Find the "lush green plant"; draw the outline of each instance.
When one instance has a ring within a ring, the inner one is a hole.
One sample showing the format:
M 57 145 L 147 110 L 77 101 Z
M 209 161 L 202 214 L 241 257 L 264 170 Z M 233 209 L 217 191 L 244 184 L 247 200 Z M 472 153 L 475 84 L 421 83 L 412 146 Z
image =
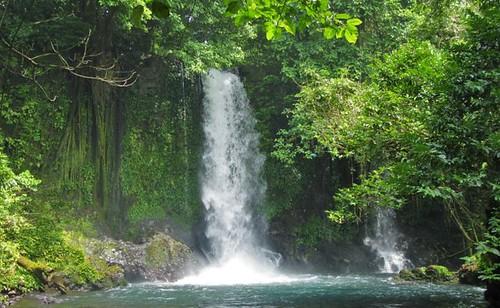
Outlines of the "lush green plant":
M 32 200 L 31 196 L 41 181 L 35 179 L 28 171 L 16 175 L 9 166 L 8 156 L 0 152 L 0 291 L 7 291 L 11 289 L 18 289 L 24 292 L 41 288 L 43 282 L 32 272 L 20 265 L 18 261 L 21 256 L 63 273 L 69 277 L 73 283 L 82 285 L 86 283 L 95 282 L 103 278 L 85 258 L 81 247 L 72 246 L 63 233 L 62 227 L 55 215 L 54 210 L 48 206 L 37 203 Z
M 487 281 L 500 281 L 500 211 L 497 209 L 492 217 L 490 218 L 489 223 L 488 232 L 485 234 L 484 239 L 476 244 L 476 250 L 474 254 L 464 258 L 465 264 L 477 265 L 480 280 L 481 279 Z

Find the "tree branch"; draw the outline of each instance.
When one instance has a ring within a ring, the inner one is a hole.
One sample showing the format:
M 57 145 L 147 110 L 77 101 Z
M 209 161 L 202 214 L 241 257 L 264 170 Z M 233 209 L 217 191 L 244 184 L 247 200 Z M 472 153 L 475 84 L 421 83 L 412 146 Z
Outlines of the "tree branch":
M 34 56 L 30 56 L 15 47 L 7 41 L 4 37 L 0 35 L 0 42 L 4 45 L 12 52 L 20 58 L 26 61 L 36 67 L 54 69 L 62 69 L 79 78 L 100 81 L 114 87 L 129 87 L 135 83 L 138 76 L 135 71 L 125 71 L 125 76 L 111 77 L 106 77 L 108 74 L 112 76 L 117 74 L 122 75 L 124 72 L 117 72 L 112 70 L 116 67 L 116 61 L 108 66 L 103 66 L 93 65 L 93 59 L 103 53 L 87 54 L 89 49 L 88 46 L 92 32 L 90 28 L 88 34 L 79 44 L 83 44 L 83 52 L 81 56 L 75 56 L 72 62 L 63 56 L 61 52 L 56 47 L 52 41 L 50 42 L 51 52 L 46 53 Z M 60 63 L 58 64 L 51 64 L 41 63 L 40 59 L 52 56 L 56 57 Z M 20 75 L 33 81 L 42 88 L 40 84 L 36 80 L 35 76 L 30 78 L 21 73 Z M 81 71 L 93 71 L 97 74 L 86 74 Z M 96 73 L 104 73 L 104 78 Z M 46 94 L 45 90 L 42 91 Z

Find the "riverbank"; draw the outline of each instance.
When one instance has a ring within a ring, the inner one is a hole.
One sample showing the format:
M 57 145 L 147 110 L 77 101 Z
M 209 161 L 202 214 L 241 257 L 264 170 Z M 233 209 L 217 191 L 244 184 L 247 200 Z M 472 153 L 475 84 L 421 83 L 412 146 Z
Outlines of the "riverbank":
M 126 285 L 130 282 L 137 281 L 173 281 L 185 275 L 187 269 L 196 266 L 197 262 L 190 248 L 184 244 L 176 240 L 166 233 L 158 232 L 141 244 L 107 238 L 88 238 L 76 233 L 66 233 L 66 244 L 71 246 L 74 252 L 78 252 L 81 256 L 80 263 L 75 262 L 69 267 L 53 267 L 48 263 L 39 261 L 35 262 L 27 259 L 16 266 L 12 277 L 20 277 L 17 283 L 13 280 L 8 287 L 3 287 L 0 307 L 14 304 L 26 294 L 41 292 L 37 297 L 40 301 L 49 303 L 60 296 L 74 292 L 105 290 Z M 32 280 L 31 284 L 25 284 L 28 279 Z

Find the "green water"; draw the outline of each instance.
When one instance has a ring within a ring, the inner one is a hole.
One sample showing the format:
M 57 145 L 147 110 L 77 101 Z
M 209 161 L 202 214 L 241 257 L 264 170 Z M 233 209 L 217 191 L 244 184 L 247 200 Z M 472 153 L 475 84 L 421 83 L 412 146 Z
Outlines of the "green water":
M 165 283 L 148 283 L 132 284 L 126 287 L 104 291 L 81 293 L 69 296 L 61 296 L 56 299 L 61 303 L 50 305 L 45 305 L 34 299 L 25 299 L 15 306 L 22 307 L 176 307 L 487 307 L 482 297 L 483 289 L 475 287 L 460 285 L 442 285 L 426 283 L 418 284 L 405 284 L 395 283 L 390 276 L 319 276 L 305 275 L 296 281 L 277 284 L 221 286 L 182 286 Z

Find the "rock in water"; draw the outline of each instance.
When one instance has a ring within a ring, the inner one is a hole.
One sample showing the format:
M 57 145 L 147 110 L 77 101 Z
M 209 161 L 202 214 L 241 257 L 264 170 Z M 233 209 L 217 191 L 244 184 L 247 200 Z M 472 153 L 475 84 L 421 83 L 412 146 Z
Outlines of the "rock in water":
M 143 244 L 135 244 L 131 242 L 121 241 L 106 238 L 101 240 L 95 239 L 90 240 L 85 244 L 87 252 L 93 259 L 104 261 L 109 265 L 115 265 L 122 268 L 126 279 L 130 281 L 158 280 L 171 281 L 175 280 L 185 274 L 187 266 L 195 263 L 191 249 L 186 245 L 176 240 L 170 236 L 164 233 L 157 233 Z
M 413 269 L 405 270 L 400 271 L 398 275 L 395 278 L 396 280 L 401 281 L 420 281 L 441 283 L 450 282 L 458 282 L 456 273 L 453 272 L 444 266 L 438 265 L 430 265 L 426 267 L 421 267 Z

